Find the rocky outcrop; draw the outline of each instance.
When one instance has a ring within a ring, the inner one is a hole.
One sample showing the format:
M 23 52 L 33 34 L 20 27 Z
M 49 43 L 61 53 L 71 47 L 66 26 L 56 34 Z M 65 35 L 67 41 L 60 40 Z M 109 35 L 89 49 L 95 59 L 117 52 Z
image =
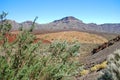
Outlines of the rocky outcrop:
M 107 42 L 101 45 L 94 49 L 93 49 L 91 53 L 94 54 L 110 46 L 114 44 L 115 44 L 115 43 L 120 41 L 120 35 L 115 38 L 111 40 L 110 40 Z

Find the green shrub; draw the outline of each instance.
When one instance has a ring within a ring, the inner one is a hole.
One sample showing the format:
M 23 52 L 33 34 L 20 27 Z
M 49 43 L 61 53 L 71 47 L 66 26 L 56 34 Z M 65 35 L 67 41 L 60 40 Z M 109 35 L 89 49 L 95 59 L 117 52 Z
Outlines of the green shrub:
M 107 61 L 108 59 L 108 65 L 107 69 L 103 72 L 103 75 L 97 80 L 120 80 L 120 50 L 118 50 L 113 53 L 115 54 L 111 54 L 108 58 Z
M 62 42 L 54 42 L 50 45 L 49 50 L 50 54 L 51 52 L 50 56 L 51 54 L 51 59 L 49 61 L 50 64 L 55 65 L 51 67 L 53 67 L 51 70 L 54 76 L 55 77 L 59 76 L 61 78 L 64 76 L 71 76 L 76 74 L 77 72 L 76 68 L 77 69 L 81 66 L 77 65 L 80 63 L 74 61 L 69 58 L 73 57 L 78 55 L 76 54 L 79 50 L 79 46 L 80 47 L 78 43 L 74 43 L 74 45 L 72 44 L 68 44 L 68 43 L 64 41 Z
M 10 43 L 8 42 L 6 37 L 4 36 L 7 34 L 11 34 L 9 33 L 11 26 L 8 22 L 6 22 L 5 18 L 7 14 L 3 12 L 3 13 L 4 14 L 0 15 L 2 19 L 1 20 L 0 22 L 2 22 L 0 26 L 1 30 L 0 28 L 1 34 L 0 32 L 1 36 L 0 35 L 2 43 L 0 46 L 0 51 L 2 55 L 0 57 L 0 80 L 25 80 L 32 79 L 30 80 L 36 79 L 40 79 L 40 73 L 39 75 L 41 69 L 40 65 L 41 65 L 39 58 L 36 56 L 35 52 L 37 48 L 39 45 L 39 43 L 33 44 L 33 42 L 35 38 L 35 36 L 34 35 L 30 33 L 30 31 L 25 30 L 20 33 L 17 37 L 17 38 L 14 42 Z
M 75 57 L 77 54 L 79 50 L 79 46 L 80 47 L 78 43 L 73 44 L 69 44 L 66 42 L 54 42 L 45 46 L 42 42 L 34 43 L 34 39 L 37 38 L 30 32 L 33 30 L 35 21 L 34 20 L 33 24 L 29 30 L 24 30 L 22 26 L 20 29 L 21 30 L 20 34 L 17 37 L 15 41 L 11 43 L 8 42 L 6 37 L 5 36 L 6 32 L 8 34 L 11 28 L 11 25 L 7 22 L 6 22 L 5 18 L 7 14 L 3 12 L 2 16 L 1 14 L 0 16 L 2 24 L 1 22 L 0 25 L 0 41 L 2 41 L 2 43 L 0 45 L 0 80 L 60 80 L 64 77 L 66 76 L 70 76 L 74 75 L 78 72 L 77 70 L 82 66 L 78 64 L 80 63 L 71 60 L 71 57 Z
M 107 70 L 105 70 L 104 72 L 103 70 L 103 75 L 99 78 L 97 79 L 100 80 L 113 80 L 112 77 L 111 73 Z

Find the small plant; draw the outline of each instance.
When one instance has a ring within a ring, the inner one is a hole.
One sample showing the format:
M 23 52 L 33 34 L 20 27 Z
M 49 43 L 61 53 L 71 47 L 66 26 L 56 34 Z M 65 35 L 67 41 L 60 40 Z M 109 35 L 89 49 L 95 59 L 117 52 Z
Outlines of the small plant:
M 87 70 L 82 70 L 80 73 L 81 77 L 82 76 L 87 74 L 91 71 Z
M 84 70 L 80 71 L 80 75 L 82 76 L 87 74 L 91 72 L 97 71 L 101 69 L 105 69 L 107 66 L 107 61 L 105 61 L 100 64 L 95 65 L 88 70 Z
M 105 70 L 101 73 L 103 75 L 99 78 L 97 79 L 100 80 L 114 80 L 112 77 L 111 73 L 109 71 Z
M 98 70 L 98 67 L 97 66 L 93 66 L 93 68 L 92 66 L 90 70 L 93 72 Z
M 96 66 L 91 67 L 91 69 L 89 70 L 93 71 L 91 72 L 96 71 L 101 69 L 105 69 L 107 66 L 107 61 L 105 61 L 100 64 L 94 65 Z
M 107 68 L 107 61 L 105 61 L 101 63 L 99 67 L 99 69 L 103 69 Z
M 113 53 L 115 54 L 112 54 L 108 57 L 107 62 L 108 60 L 108 65 L 106 70 L 104 71 L 102 76 L 99 78 L 97 79 L 100 80 L 120 80 L 120 50 L 118 50 Z

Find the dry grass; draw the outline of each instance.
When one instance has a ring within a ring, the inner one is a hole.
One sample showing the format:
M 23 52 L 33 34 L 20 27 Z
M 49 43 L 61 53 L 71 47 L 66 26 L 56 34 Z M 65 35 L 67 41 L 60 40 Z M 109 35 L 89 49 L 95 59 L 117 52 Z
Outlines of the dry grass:
M 36 35 L 38 39 L 39 38 L 40 38 L 51 41 L 58 40 L 65 40 L 69 42 L 75 41 L 79 41 L 81 43 L 86 43 L 99 44 L 103 43 L 108 41 L 108 40 L 102 37 L 97 35 L 84 32 L 70 31 L 64 31 L 64 32 L 50 33 L 46 34 L 42 34 Z

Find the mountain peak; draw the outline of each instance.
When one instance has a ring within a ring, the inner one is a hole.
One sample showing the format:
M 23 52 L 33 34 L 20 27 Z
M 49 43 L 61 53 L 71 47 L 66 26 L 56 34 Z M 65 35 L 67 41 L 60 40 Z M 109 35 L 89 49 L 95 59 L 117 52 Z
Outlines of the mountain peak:
M 21 22 L 24 23 L 29 23 L 29 24 L 33 23 L 33 22 L 29 20 L 27 21 Z
M 55 20 L 54 23 L 62 22 L 63 23 L 67 23 L 75 21 L 83 23 L 82 22 L 82 21 L 72 16 L 68 16 L 61 19 L 57 20 Z
M 62 20 L 78 20 L 78 19 L 72 16 L 68 16 L 61 19 Z

